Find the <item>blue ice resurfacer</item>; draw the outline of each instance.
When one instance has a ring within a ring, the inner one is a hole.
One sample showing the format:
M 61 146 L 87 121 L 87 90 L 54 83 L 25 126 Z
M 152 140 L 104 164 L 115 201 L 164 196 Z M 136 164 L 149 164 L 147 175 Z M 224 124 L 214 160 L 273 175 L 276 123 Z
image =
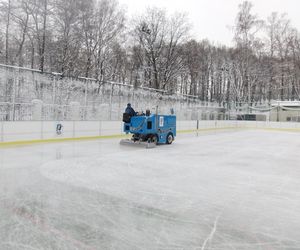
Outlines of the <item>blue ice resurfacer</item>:
M 130 117 L 132 116 L 126 113 L 123 114 L 123 119 L 124 125 L 123 129 L 126 134 L 132 134 L 132 139 L 125 139 L 121 140 L 120 144 L 128 144 L 143 145 L 147 148 L 152 148 L 159 144 L 171 144 L 176 136 L 176 115 L 165 115 L 151 114 L 148 109 L 145 114 Z

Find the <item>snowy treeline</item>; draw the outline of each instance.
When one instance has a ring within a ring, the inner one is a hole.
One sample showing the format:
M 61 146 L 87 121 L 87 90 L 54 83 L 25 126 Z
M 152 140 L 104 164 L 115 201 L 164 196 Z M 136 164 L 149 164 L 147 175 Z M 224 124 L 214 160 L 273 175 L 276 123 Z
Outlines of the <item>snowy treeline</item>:
M 126 17 L 126 11 L 114 0 L 1 0 L 0 10 L 1 18 L 0 63 L 28 67 L 50 72 L 59 72 L 66 76 L 94 78 L 100 85 L 104 82 L 111 81 L 165 90 L 171 93 L 180 93 L 198 96 L 201 101 L 214 101 L 219 103 L 246 102 L 260 103 L 276 99 L 299 99 L 300 89 L 300 40 L 299 31 L 293 27 L 286 15 L 272 12 L 267 20 L 261 20 L 253 13 L 251 1 L 240 4 L 233 30 L 234 47 L 216 45 L 207 40 L 199 41 L 193 39 L 188 16 L 180 13 L 170 15 L 164 10 L 156 8 L 149 8 L 142 14 L 131 19 Z

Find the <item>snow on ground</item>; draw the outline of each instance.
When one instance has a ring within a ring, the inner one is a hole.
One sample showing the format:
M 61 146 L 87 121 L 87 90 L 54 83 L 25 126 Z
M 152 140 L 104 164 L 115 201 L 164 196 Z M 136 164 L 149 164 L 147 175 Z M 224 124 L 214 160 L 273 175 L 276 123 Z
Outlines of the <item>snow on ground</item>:
M 300 163 L 299 159 L 300 135 L 296 133 L 245 130 L 241 131 L 201 133 L 197 136 L 192 134 L 178 136 L 174 144 L 159 146 L 154 149 L 146 149 L 119 145 L 117 140 L 106 140 L 49 144 L 12 148 L 0 149 L 0 249 L 116 249 L 120 250 L 151 249 L 197 250 L 202 249 L 300 249 Z

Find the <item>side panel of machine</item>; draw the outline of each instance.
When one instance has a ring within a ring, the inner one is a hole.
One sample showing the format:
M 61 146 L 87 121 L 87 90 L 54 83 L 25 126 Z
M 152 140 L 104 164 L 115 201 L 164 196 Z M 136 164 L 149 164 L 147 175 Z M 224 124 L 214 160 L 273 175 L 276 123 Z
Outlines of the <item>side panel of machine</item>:
M 166 143 L 167 139 L 167 136 L 171 133 L 173 136 L 174 139 L 176 135 L 176 116 L 168 116 L 160 115 L 162 116 L 158 116 L 158 128 L 157 133 L 159 137 L 159 143 Z
M 146 116 L 138 116 L 132 117 L 131 121 L 130 132 L 131 133 L 148 134 L 155 133 L 155 116 L 153 115 L 148 117 Z

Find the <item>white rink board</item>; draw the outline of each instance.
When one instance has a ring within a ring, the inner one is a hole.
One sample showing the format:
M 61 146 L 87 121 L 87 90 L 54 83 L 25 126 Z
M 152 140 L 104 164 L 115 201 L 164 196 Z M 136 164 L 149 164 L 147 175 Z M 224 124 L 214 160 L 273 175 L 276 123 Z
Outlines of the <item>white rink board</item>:
M 189 130 L 196 129 L 197 121 L 178 121 L 176 122 L 177 130 Z
M 43 132 L 43 137 L 42 139 L 62 138 L 72 138 L 74 134 L 73 132 L 74 124 L 74 123 L 70 121 L 62 122 L 61 123 L 63 126 L 61 135 L 57 135 L 56 132 L 56 127 L 57 123 L 55 122 L 50 122 L 46 121 L 48 122 L 43 122 L 42 125 L 41 129 Z
M 100 126 L 99 122 L 93 121 L 76 121 L 74 124 L 74 128 L 75 132 L 74 136 L 77 137 L 82 137 L 91 136 L 100 135 Z
M 89 137 L 98 136 L 106 136 L 123 134 L 123 123 L 120 121 L 64 121 L 60 123 L 64 126 L 63 127 L 61 136 L 56 134 L 56 128 L 57 122 L 51 121 L 18 121 L 16 122 L 0 122 L 0 142 L 10 142 L 17 141 L 36 140 L 51 139 L 62 138 L 60 139 L 69 138 Z M 239 128 L 262 128 L 295 129 L 300 129 L 300 123 L 274 122 L 237 121 L 223 121 L 214 120 L 210 121 L 204 120 L 198 120 L 198 129 Z M 197 121 L 177 121 L 177 131 L 196 130 L 197 128 Z
M 8 142 L 11 141 L 15 141 L 28 140 L 28 139 L 32 140 L 36 140 L 40 139 L 42 135 L 41 126 L 41 122 L 37 121 L 28 122 L 24 121 L 25 122 L 21 121 L 22 122 L 1 122 L 1 135 L 2 141 Z
M 111 135 L 122 134 L 123 126 L 123 122 L 113 121 L 108 121 L 104 122 L 101 122 L 101 136 Z

